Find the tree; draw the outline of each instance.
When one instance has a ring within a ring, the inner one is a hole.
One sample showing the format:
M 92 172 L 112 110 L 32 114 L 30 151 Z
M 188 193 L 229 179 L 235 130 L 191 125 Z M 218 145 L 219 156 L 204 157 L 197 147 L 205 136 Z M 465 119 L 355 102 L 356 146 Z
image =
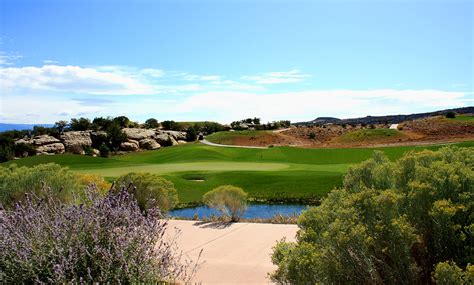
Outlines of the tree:
M 454 112 L 450 111 L 446 113 L 446 118 L 455 118 L 456 116 L 456 114 Z
M 247 193 L 241 188 L 235 186 L 229 185 L 224 185 L 216 188 L 211 191 L 204 194 L 203 199 L 204 202 L 208 207 L 215 208 L 221 212 L 225 216 L 229 217 L 232 222 L 237 222 L 244 213 L 246 209 L 247 203 Z
M 186 140 L 189 142 L 193 142 L 197 140 L 197 135 L 198 137 L 197 131 L 195 126 L 190 126 L 186 131 Z
M 155 207 L 158 207 L 162 212 L 166 212 L 173 208 L 178 202 L 177 190 L 174 187 L 173 183 L 155 174 L 147 173 L 129 173 L 129 174 L 121 176 L 117 181 L 116 185 L 127 188 L 135 197 L 141 209 L 144 210 Z M 134 188 L 130 189 L 131 184 Z
M 178 125 L 175 121 L 170 120 L 166 120 L 166 121 L 161 122 L 161 127 L 162 125 L 163 129 L 168 130 L 176 130 Z
M 57 129 L 57 130 L 60 134 L 64 132 L 67 127 L 68 124 L 67 121 L 61 120 L 62 121 L 55 122 L 54 128 Z
M 121 143 L 125 142 L 127 140 L 127 136 L 117 124 L 112 124 L 108 130 L 107 130 L 110 147 L 116 150 L 120 147 Z
M 71 119 L 70 124 L 70 126 L 71 130 L 76 131 L 82 131 L 89 130 L 92 126 L 91 122 L 89 119 L 81 117 L 82 118 L 77 119 L 75 118 Z
M 153 128 L 157 128 L 159 127 L 159 123 L 157 119 L 153 118 L 152 118 L 145 120 L 145 128 L 149 129 Z
M 97 131 L 98 130 L 102 130 L 104 131 L 109 129 L 114 123 L 113 119 L 110 117 L 105 118 L 101 117 L 97 117 L 96 119 L 95 117 L 92 123 L 92 128 Z
M 344 188 L 331 191 L 318 207 L 310 208 L 299 217 L 298 222 L 300 229 L 296 243 L 279 242 L 275 247 L 272 260 L 279 268 L 271 275 L 274 281 L 280 283 L 305 284 L 309 283 L 342 284 L 369 284 L 430 283 L 433 275 L 437 278 L 433 270 L 440 262 L 452 261 L 461 268 L 466 267 L 474 255 L 472 228 L 472 219 L 474 192 L 474 150 L 470 148 L 444 148 L 436 152 L 430 151 L 413 152 L 406 154 L 396 162 L 392 162 L 380 152 L 375 152 L 374 157 L 349 170 L 344 179 Z M 449 270 L 457 270 L 454 266 L 447 268 L 442 266 L 437 272 L 439 277 Z
M 112 121 L 120 126 L 120 128 L 127 128 L 130 123 L 130 121 L 128 117 L 124 116 L 118 116 L 120 117 L 115 117 Z

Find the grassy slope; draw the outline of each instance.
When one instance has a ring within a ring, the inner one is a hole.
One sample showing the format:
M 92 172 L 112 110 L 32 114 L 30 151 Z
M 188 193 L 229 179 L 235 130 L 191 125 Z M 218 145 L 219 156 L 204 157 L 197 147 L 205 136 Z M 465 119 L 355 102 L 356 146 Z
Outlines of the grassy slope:
M 223 132 L 217 132 L 210 135 L 206 136 L 206 140 L 207 140 L 214 143 L 223 144 L 231 144 L 229 145 L 235 144 L 235 140 L 239 139 L 240 138 L 247 138 L 247 137 L 256 139 L 258 138 L 275 135 L 270 131 L 225 131 Z
M 42 163 L 54 162 L 65 166 L 69 166 L 72 170 L 83 173 L 97 173 L 103 175 L 109 179 L 113 179 L 119 175 L 133 171 L 154 172 L 162 175 L 172 181 L 178 190 L 179 198 L 182 203 L 198 202 L 204 193 L 219 185 L 231 184 L 243 187 L 254 198 L 272 199 L 289 198 L 296 199 L 300 198 L 307 199 L 321 197 L 330 190 L 341 185 L 343 175 L 349 166 L 369 158 L 375 149 L 358 148 L 354 149 L 305 149 L 286 147 L 278 147 L 267 149 L 249 149 L 213 147 L 200 144 L 190 144 L 177 147 L 170 147 L 155 151 L 151 151 L 115 156 L 110 159 L 73 155 L 36 156 L 5 163 L 4 165 L 15 163 L 19 165 L 34 165 Z M 387 154 L 390 159 L 396 159 L 408 150 L 436 149 L 440 146 L 430 146 L 428 147 L 396 147 L 378 148 Z M 474 142 L 457 144 L 461 146 L 472 147 Z M 204 178 L 202 182 L 188 180 L 195 177 Z
M 448 120 L 461 121 L 467 121 L 474 122 L 474 115 L 457 115 L 455 118 L 451 119 Z

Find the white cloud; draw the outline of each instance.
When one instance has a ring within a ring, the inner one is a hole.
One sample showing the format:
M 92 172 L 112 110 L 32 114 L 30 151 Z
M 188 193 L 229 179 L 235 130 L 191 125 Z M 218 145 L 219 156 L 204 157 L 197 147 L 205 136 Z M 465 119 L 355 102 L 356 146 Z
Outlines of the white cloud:
M 226 122 L 242 118 L 255 116 L 260 117 L 264 120 L 270 120 L 289 119 L 293 121 L 300 121 L 309 120 L 319 116 L 334 116 L 344 118 L 371 115 L 404 114 L 436 110 L 445 108 L 466 106 L 470 101 L 470 96 L 461 92 L 453 92 L 437 90 L 399 90 L 386 89 L 382 90 L 319 90 L 284 93 L 259 94 L 240 92 L 209 92 L 190 97 L 180 104 L 180 110 L 184 112 L 199 112 L 203 116 L 210 114 L 215 117 L 205 119 L 215 119 Z
M 253 81 L 258 84 L 272 84 L 291 83 L 295 83 L 303 81 L 306 78 L 312 75 L 300 73 L 302 72 L 294 68 L 294 70 L 283 72 L 270 72 L 252 76 L 243 76 L 242 79 L 246 80 Z
M 2 51 L 0 51 L 0 66 L 3 65 L 13 65 L 15 62 L 17 60 L 23 57 L 21 55 L 8 53 L 8 54 Z
M 42 63 L 47 64 L 56 64 L 60 62 L 53 60 L 47 59 L 42 61 L 44 62 Z
M 139 79 L 117 73 L 116 72 L 102 71 L 92 68 L 86 68 L 75 66 L 46 65 L 42 67 L 16 67 L 0 68 L 0 85 L 4 92 L 7 90 L 11 92 L 20 90 L 39 91 L 52 91 L 110 95 L 153 94 L 159 92 L 151 85 L 140 81 Z
M 311 120 L 319 116 L 333 116 L 343 118 L 371 115 L 406 114 L 472 105 L 473 96 L 469 93 L 444 91 L 440 90 L 401 90 L 383 89 L 379 90 L 316 90 L 282 93 L 262 93 L 230 91 L 198 92 L 193 95 L 163 98 L 154 96 L 145 96 L 137 100 L 129 100 L 123 97 L 105 97 L 111 100 L 100 104 L 59 96 L 5 96 L 1 98 L 0 111 L 0 121 L 22 123 L 46 123 L 78 116 L 78 115 L 90 117 L 124 114 L 133 119 L 143 121 L 150 117 L 156 117 L 162 120 L 170 119 L 177 120 L 216 120 L 222 122 L 229 122 L 247 117 L 260 117 L 265 121 L 288 119 L 294 122 Z

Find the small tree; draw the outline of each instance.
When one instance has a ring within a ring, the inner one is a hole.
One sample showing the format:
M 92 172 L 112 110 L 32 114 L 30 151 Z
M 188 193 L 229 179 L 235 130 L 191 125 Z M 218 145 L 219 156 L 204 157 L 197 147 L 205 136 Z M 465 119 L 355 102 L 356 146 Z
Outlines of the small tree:
M 90 120 L 86 118 L 82 118 L 82 117 L 78 119 L 75 118 L 71 119 L 70 124 L 70 126 L 71 130 L 76 131 L 84 131 L 90 129 L 92 126 L 92 124 Z
M 116 117 L 112 120 L 117 124 L 122 128 L 125 128 L 129 126 L 130 122 L 129 118 L 125 116 L 118 116 L 120 117 Z
M 203 201 L 208 207 L 215 208 L 221 212 L 224 215 L 230 218 L 232 222 L 238 221 L 245 211 L 247 204 L 247 193 L 241 188 L 230 185 L 224 185 L 216 188 L 211 191 L 206 193 L 203 197 Z
M 446 113 L 446 118 L 455 118 L 456 116 L 456 114 L 454 112 L 450 111 Z
M 157 128 L 159 127 L 159 123 L 157 119 L 153 118 L 152 118 L 145 120 L 145 128 L 149 129 L 152 128 Z

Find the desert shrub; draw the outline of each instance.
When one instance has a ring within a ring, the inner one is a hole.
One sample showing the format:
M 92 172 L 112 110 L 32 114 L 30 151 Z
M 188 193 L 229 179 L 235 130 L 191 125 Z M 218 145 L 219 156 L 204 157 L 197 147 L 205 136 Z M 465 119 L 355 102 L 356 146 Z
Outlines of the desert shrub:
M 316 138 L 316 134 L 314 132 L 310 132 L 309 134 L 309 138 L 314 140 Z
M 204 203 L 209 207 L 215 208 L 221 212 L 225 216 L 229 217 L 232 222 L 238 221 L 244 213 L 246 209 L 247 203 L 247 193 L 241 188 L 230 185 L 224 185 L 216 188 L 204 194 L 203 199 Z
M 117 124 L 113 124 L 107 131 L 109 141 L 108 146 L 112 149 L 117 150 L 121 144 L 127 140 L 127 136 Z
M 110 156 L 110 149 L 106 144 L 102 144 L 99 148 L 100 155 L 101 157 L 105 157 L 106 158 Z
M 455 118 L 456 116 L 456 114 L 454 112 L 450 111 L 448 112 L 447 112 L 445 116 L 447 117 L 445 118 Z
M 436 265 L 435 270 L 433 275 L 433 279 L 437 284 L 442 285 L 455 285 L 474 284 L 474 265 L 468 264 L 465 271 L 460 268 L 453 262 L 441 262 Z
M 31 167 L 18 167 L 14 164 L 6 167 L 0 167 L 0 202 L 7 208 L 14 206 L 15 203 L 24 199 L 25 193 L 32 192 L 40 195 L 41 189 L 47 187 L 51 188 L 51 192 L 60 200 L 67 203 L 74 203 L 79 201 L 81 197 L 81 191 L 83 188 L 78 181 L 76 175 L 67 168 L 52 163 L 50 164 L 42 164 Z
M 94 174 L 83 174 L 81 175 L 77 175 L 78 182 L 86 188 L 88 187 L 94 189 L 96 189 L 99 194 L 105 195 L 110 188 L 111 188 L 112 184 L 104 180 L 102 176 Z
M 407 284 L 430 283 L 435 266 L 440 262 L 453 261 L 462 269 L 472 262 L 474 254 L 474 237 L 472 233 L 474 196 L 474 149 L 466 148 L 444 148 L 436 152 L 428 151 L 407 153 L 396 162 L 389 161 L 383 154 L 376 152 L 373 158 L 349 170 L 344 180 L 344 188 L 330 192 L 321 205 L 305 211 L 298 219 L 300 230 L 296 243 L 280 242 L 275 248 L 272 261 L 279 267 L 272 275 L 273 280 L 279 283 L 305 284 L 310 283 L 339 284 Z
M 134 190 L 134 195 L 137 200 L 138 204 L 143 211 L 151 207 L 158 207 L 162 212 L 166 212 L 174 207 L 178 202 L 177 190 L 174 187 L 173 183 L 155 174 L 147 173 L 129 173 L 118 178 L 116 182 L 117 187 L 125 187 L 130 191 Z M 133 189 L 128 186 L 133 184 Z
M 55 195 L 46 190 L 42 199 L 35 195 L 29 195 L 23 203 L 17 205 L 14 209 L 0 212 L 0 270 L 0 278 L 4 284 L 85 284 L 126 284 L 146 282 L 152 284 L 162 282 L 187 281 L 193 272 L 190 261 L 182 259 L 177 249 L 173 234 L 170 239 L 164 237 L 167 223 L 156 208 L 150 208 L 145 214 L 141 211 L 132 195 L 123 190 L 116 193 L 110 193 L 105 197 L 90 194 L 85 204 L 68 206 L 60 202 Z

